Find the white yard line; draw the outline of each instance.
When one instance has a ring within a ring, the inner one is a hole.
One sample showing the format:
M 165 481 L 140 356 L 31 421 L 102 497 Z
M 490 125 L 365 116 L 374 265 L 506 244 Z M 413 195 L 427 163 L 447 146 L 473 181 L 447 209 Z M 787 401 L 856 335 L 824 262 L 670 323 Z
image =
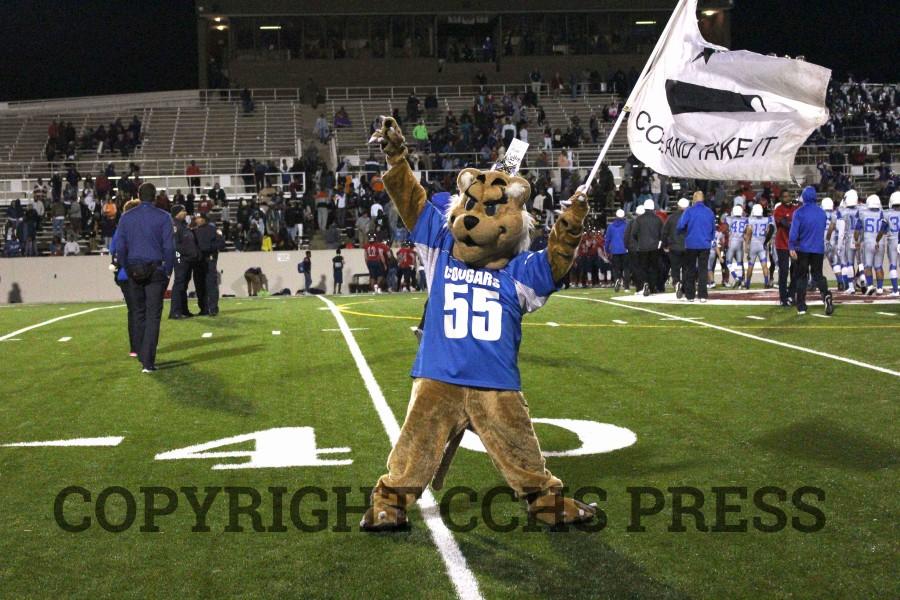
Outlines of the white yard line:
M 879 312 L 875 313 L 884 316 L 896 316 L 896 313 L 884 312 Z
M 746 318 L 754 320 L 765 320 L 765 318 L 763 317 L 758 316 L 754 315 L 747 315 Z
M 447 572 L 459 598 L 466 600 L 482 598 L 477 581 L 453 536 L 441 518 L 437 504 L 430 490 L 426 489 L 419 501 L 420 510 L 434 542 L 446 566 Z M 337 322 L 380 419 L 392 445 L 396 443 L 400 433 L 400 426 L 389 406 L 347 322 L 337 306 L 329 299 L 323 296 L 318 296 L 327 306 Z
M 893 376 L 900 377 L 900 372 L 838 355 L 817 351 L 812 349 L 767 338 L 709 323 L 695 321 L 685 318 L 642 307 L 629 305 L 611 301 L 584 297 L 571 296 L 558 294 L 559 297 L 576 300 L 582 300 L 606 304 L 623 308 L 645 312 L 659 316 L 672 318 L 694 324 L 700 327 L 705 327 L 766 343 L 842 362 Z
M 71 318 L 101 310 L 116 308 L 124 308 L 125 304 L 118 304 L 109 306 L 97 307 L 73 313 L 60 316 L 49 320 L 25 327 L 0 337 L 0 342 L 5 341 L 32 330 L 38 328 L 55 323 L 62 320 Z

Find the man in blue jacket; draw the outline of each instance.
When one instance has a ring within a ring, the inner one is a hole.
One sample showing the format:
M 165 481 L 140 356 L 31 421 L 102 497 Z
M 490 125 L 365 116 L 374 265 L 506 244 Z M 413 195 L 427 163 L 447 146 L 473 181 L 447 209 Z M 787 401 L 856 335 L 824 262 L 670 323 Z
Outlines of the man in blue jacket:
M 827 224 L 827 217 L 824 211 L 818 204 L 817 191 L 811 186 L 806 186 L 801 193 L 802 206 L 794 212 L 789 235 L 789 247 L 791 259 L 796 262 L 796 278 L 797 284 L 796 305 L 799 316 L 807 313 L 806 292 L 810 273 L 822 296 L 826 315 L 831 315 L 834 310 L 833 299 L 822 271 L 824 255 L 824 237 Z
M 615 219 L 609 224 L 605 233 L 604 249 L 610 258 L 615 284 L 615 291 L 618 292 L 622 287 L 624 280 L 624 272 L 626 261 L 627 249 L 625 241 L 625 232 L 627 224 L 624 217 L 625 215 L 624 210 L 620 209 L 615 212 Z
M 174 230 L 172 220 L 168 212 L 155 207 L 156 189 L 153 184 L 143 182 L 138 191 L 140 205 L 122 215 L 117 232 L 116 255 L 118 264 L 124 267 L 128 276 L 129 289 L 132 296 L 132 307 L 135 329 L 135 342 L 144 373 L 151 373 L 156 370 L 155 362 L 164 297 L 175 262 Z
M 715 236 L 715 217 L 712 211 L 705 205 L 703 192 L 698 190 L 693 195 L 693 205 L 685 210 L 678 221 L 677 231 L 684 234 L 685 260 L 684 267 L 684 291 L 688 301 L 693 303 L 695 294 L 699 294 L 700 302 L 706 303 L 708 292 L 707 288 L 708 278 L 707 268 L 710 250 Z

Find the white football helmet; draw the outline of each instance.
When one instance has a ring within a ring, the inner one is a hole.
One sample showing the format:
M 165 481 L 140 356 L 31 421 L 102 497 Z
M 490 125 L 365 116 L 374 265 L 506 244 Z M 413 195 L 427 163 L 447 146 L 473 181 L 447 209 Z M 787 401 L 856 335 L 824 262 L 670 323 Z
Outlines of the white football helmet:
M 732 210 L 732 216 L 738 217 L 742 217 L 743 215 L 743 207 L 739 205 L 735 205 Z
M 900 191 L 896 191 L 891 194 L 891 195 L 889 199 L 889 206 L 900 206 Z
M 618 209 L 615 214 L 616 218 L 620 218 L 620 219 L 625 217 L 625 213 L 624 210 L 620 209 Z
M 636 209 L 635 212 L 637 216 L 640 216 L 644 214 L 646 209 L 645 209 L 643 205 L 639 205 Z
M 846 207 L 854 207 L 858 205 L 858 194 L 855 190 L 851 189 L 845 193 L 844 198 L 844 202 Z
M 830 211 L 834 209 L 833 200 L 830 198 L 825 197 L 821 202 L 821 206 L 823 210 Z
M 754 204 L 754 205 L 751 210 L 751 216 L 756 217 L 762 217 L 763 215 L 763 206 L 760 204 Z
M 874 210 L 881 209 L 882 207 L 880 198 L 874 194 L 867 197 L 866 202 L 866 207 Z

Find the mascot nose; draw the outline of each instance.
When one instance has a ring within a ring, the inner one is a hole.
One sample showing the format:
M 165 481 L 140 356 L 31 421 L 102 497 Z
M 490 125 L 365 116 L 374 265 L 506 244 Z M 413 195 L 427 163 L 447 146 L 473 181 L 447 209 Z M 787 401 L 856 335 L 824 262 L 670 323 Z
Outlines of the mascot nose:
M 479 223 L 479 219 L 474 216 L 469 215 L 465 216 L 463 222 L 466 230 L 470 230 L 474 228 Z

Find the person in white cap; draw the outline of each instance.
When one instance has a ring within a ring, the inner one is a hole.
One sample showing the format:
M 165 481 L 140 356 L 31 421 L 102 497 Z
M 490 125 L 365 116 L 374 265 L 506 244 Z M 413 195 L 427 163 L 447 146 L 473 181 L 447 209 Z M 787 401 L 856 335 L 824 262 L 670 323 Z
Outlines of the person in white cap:
M 656 291 L 659 263 L 659 250 L 661 245 L 662 227 L 662 220 L 654 213 L 654 203 L 652 199 L 646 199 L 643 205 L 643 212 L 635 220 L 631 234 L 637 249 L 637 263 L 636 274 L 637 292 L 647 296 Z
M 607 254 L 610 258 L 612 269 L 615 291 L 619 292 L 626 279 L 625 272 L 628 252 L 626 243 L 625 234 L 627 225 L 625 219 L 625 213 L 623 209 L 618 209 L 615 214 L 615 219 L 608 225 L 605 236 L 604 245 Z
M 886 246 L 886 251 L 889 267 L 889 275 L 892 287 L 891 295 L 895 297 L 900 296 L 900 288 L 898 288 L 898 270 L 900 251 L 900 191 L 896 191 L 891 194 L 888 202 L 889 206 L 888 210 L 883 213 L 888 226 L 885 238 Z
M 685 233 L 677 231 L 677 225 L 684 211 L 691 204 L 687 198 L 683 197 L 678 200 L 676 210 L 668 218 L 663 226 L 662 239 L 662 249 L 667 254 L 670 264 L 672 283 L 675 289 L 676 298 L 680 300 L 684 295 L 683 287 L 684 275 L 685 245 L 684 246 Z

